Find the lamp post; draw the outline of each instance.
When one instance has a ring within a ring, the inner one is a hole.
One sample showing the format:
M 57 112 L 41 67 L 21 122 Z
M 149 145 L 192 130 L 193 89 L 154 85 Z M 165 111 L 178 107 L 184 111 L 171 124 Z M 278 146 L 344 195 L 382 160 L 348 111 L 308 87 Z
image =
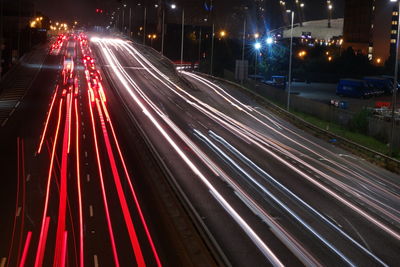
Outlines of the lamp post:
M 165 9 L 166 8 L 162 7 L 163 12 L 162 13 L 162 26 L 161 47 L 161 54 L 164 55 L 164 46 L 165 30 Z
M 213 65 L 214 49 L 214 45 L 215 25 L 213 22 L 212 26 L 211 47 L 211 54 L 210 71 L 210 75 L 213 75 Z
M 245 17 L 243 24 L 243 28 L 242 45 L 242 56 L 241 58 L 242 62 L 243 74 L 241 76 L 241 83 L 243 86 L 244 80 L 244 65 L 245 51 L 246 35 L 246 19 Z
M 129 24 L 128 22 L 129 35 L 130 39 L 132 36 L 132 26 L 131 28 L 132 24 L 132 9 L 130 6 L 129 11 Z
M 332 14 L 333 5 L 331 1 L 332 0 L 327 0 L 328 16 L 328 28 L 331 28 L 331 24 Z
M 389 151 L 390 155 L 392 155 L 394 150 L 394 138 L 395 118 L 395 111 L 397 98 L 398 74 L 399 49 L 400 35 L 400 15 L 398 15 L 397 32 L 396 47 L 395 60 L 394 77 L 392 99 L 392 105 L 391 118 L 392 122 L 390 136 L 390 144 Z M 397 2 L 398 6 L 398 13 L 400 10 L 400 1 L 394 0 L 390 0 L 390 2 Z
M 288 10 L 287 9 L 287 13 L 291 13 L 291 28 L 290 47 L 289 64 L 288 83 L 288 87 L 287 106 L 287 111 L 289 111 L 290 107 L 290 100 L 291 88 L 292 70 L 292 63 L 293 45 L 293 34 L 294 16 L 294 11 Z
M 123 4 L 122 13 L 122 25 L 121 30 L 124 34 L 125 30 L 125 19 L 124 21 L 125 13 L 125 9 L 127 5 L 125 4 Z
M 254 45 L 255 51 L 256 51 L 255 58 L 255 66 L 254 71 L 255 81 L 256 79 L 257 71 L 258 59 L 258 55 L 260 50 L 262 46 L 260 42 L 257 41 Z
M 184 42 L 184 22 L 185 16 L 184 9 L 182 9 L 182 28 L 181 45 L 181 60 L 180 58 L 181 68 L 183 64 Z

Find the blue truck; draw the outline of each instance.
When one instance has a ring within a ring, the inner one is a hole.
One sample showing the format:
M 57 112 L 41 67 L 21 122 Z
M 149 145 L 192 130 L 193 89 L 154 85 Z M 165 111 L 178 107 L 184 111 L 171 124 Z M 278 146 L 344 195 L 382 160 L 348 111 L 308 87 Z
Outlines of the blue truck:
M 363 77 L 364 80 L 375 88 L 377 94 L 384 94 L 389 95 L 393 93 L 393 82 L 390 78 L 384 77 Z
M 360 98 L 366 98 L 370 97 L 374 95 L 374 90 L 369 83 L 364 80 L 350 79 L 341 79 L 338 84 L 336 92 L 337 95 L 342 96 Z

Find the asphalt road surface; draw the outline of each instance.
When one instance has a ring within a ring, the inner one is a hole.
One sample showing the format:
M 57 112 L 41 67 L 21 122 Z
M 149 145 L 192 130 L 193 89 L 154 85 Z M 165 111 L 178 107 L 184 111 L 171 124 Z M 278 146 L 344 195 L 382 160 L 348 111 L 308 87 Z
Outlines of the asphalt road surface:
M 159 56 L 150 50 L 120 39 L 92 38 L 92 45 L 113 91 L 117 94 L 126 111 L 144 130 L 179 184 L 232 264 L 242 266 L 317 264 L 330 265 L 395 265 L 400 254 L 399 207 L 399 177 L 319 140 L 296 128 L 272 114 L 232 88 L 222 87 L 193 73 L 181 72 L 187 83 Z

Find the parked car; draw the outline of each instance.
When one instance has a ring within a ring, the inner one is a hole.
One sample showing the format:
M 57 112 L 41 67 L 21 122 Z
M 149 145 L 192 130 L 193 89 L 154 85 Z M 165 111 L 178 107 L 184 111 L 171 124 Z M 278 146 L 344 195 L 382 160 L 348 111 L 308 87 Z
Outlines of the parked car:
M 264 81 L 264 83 L 271 86 L 276 88 L 285 90 L 286 88 L 286 77 L 284 76 L 272 76 L 272 80 L 270 81 Z
M 338 84 L 336 92 L 337 95 L 342 96 L 361 98 L 365 98 L 370 97 L 374 95 L 374 91 L 371 87 L 367 82 L 363 80 L 351 79 L 341 79 Z
M 379 77 L 364 77 L 363 79 L 366 81 L 376 89 L 378 94 L 386 94 L 388 95 L 393 93 L 393 81 L 389 79 L 391 78 Z

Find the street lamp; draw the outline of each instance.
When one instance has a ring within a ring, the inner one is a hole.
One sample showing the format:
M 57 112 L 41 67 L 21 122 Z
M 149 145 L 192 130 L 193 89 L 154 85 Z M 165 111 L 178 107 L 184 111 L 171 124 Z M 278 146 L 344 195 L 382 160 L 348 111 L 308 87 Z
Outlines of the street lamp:
M 400 17 L 398 14 L 397 29 L 396 49 L 395 58 L 395 64 L 394 75 L 392 99 L 392 110 L 391 115 L 392 123 L 390 137 L 390 145 L 389 152 L 391 156 L 393 154 L 394 146 L 394 137 L 395 117 L 395 110 L 396 104 L 397 98 L 396 100 L 397 95 L 398 85 L 398 70 L 399 52 L 400 32 Z M 394 0 L 390 0 L 390 2 L 397 2 L 398 4 L 398 13 L 400 10 L 400 1 Z
M 162 25 L 161 42 L 161 54 L 164 55 L 164 47 L 165 31 L 165 8 L 163 8 L 162 19 Z M 173 10 L 177 8 L 176 4 L 172 4 L 171 3 L 170 8 Z M 158 5 L 157 6 L 158 8 Z
M 266 42 L 266 44 L 271 45 L 273 42 L 274 41 L 272 37 L 267 37 Z
M 288 83 L 288 87 L 287 106 L 287 111 L 289 111 L 290 107 L 290 100 L 291 88 L 292 70 L 292 63 L 293 45 L 293 35 L 294 17 L 294 11 L 288 10 L 287 9 L 287 13 L 291 13 L 291 32 L 290 43 L 290 47 L 289 66 Z
M 182 8 L 182 17 L 181 38 L 181 49 L 180 64 L 182 68 L 183 63 L 184 47 L 184 29 L 185 15 L 184 8 Z M 175 9 L 177 8 L 176 4 L 171 4 L 171 9 Z
M 254 45 L 254 48 L 256 52 L 255 59 L 254 77 L 255 76 L 254 78 L 256 79 L 257 73 L 258 57 L 259 52 L 262 47 L 261 43 L 260 42 L 256 42 Z
M 144 6 L 143 24 L 143 45 L 145 45 L 146 39 L 146 31 L 147 15 L 147 8 L 148 7 Z M 141 3 L 136 4 L 139 6 L 141 6 Z
M 327 0 L 328 16 L 328 28 L 331 28 L 331 23 L 332 15 L 333 5 L 331 1 L 332 0 Z

